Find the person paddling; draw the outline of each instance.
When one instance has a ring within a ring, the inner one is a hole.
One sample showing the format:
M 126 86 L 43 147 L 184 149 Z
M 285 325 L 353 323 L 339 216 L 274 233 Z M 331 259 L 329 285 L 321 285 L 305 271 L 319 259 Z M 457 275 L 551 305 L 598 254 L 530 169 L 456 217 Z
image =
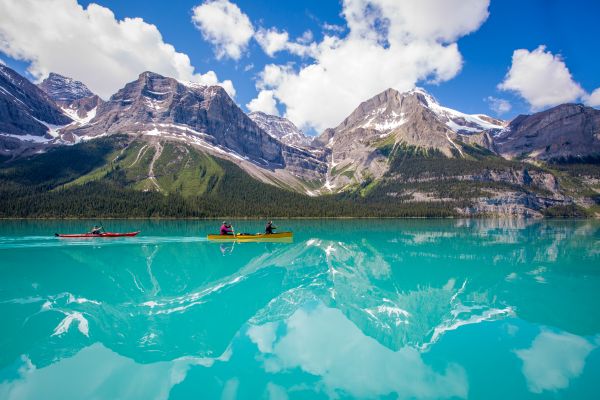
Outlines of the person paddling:
M 99 235 L 102 233 L 104 227 L 95 225 L 91 230 L 90 234 Z
M 233 230 L 230 224 L 229 224 L 225 221 L 224 220 L 220 229 L 220 234 L 223 235 L 231 235 L 233 234 Z
M 275 229 L 278 229 L 276 228 L 278 227 L 274 226 L 272 221 L 268 221 L 265 228 L 265 234 L 273 234 Z

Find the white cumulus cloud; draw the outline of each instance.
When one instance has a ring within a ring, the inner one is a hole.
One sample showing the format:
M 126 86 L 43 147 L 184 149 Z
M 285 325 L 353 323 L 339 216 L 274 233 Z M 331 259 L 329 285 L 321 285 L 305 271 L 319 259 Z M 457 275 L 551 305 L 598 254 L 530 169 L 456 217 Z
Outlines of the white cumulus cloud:
M 499 90 L 515 91 L 528 102 L 535 111 L 547 107 L 578 100 L 585 95 L 585 91 L 573 78 L 563 59 L 559 56 L 547 51 L 543 45 L 530 52 L 526 49 L 515 50 L 512 57 L 512 64 L 503 82 L 498 85 Z
M 597 346 L 583 338 L 566 332 L 558 332 L 542 331 L 533 341 L 530 348 L 518 350 L 514 353 L 523 361 L 522 370 L 527 382 L 530 391 L 534 393 L 540 393 L 544 391 L 554 391 L 567 388 L 571 380 L 580 376 L 584 368 L 587 356 Z
M 510 111 L 512 107 L 511 103 L 507 100 L 493 97 L 494 96 L 488 96 L 485 100 L 489 105 L 491 110 L 495 112 L 497 115 L 501 115 L 506 113 Z
M 590 94 L 586 96 L 584 96 L 584 100 L 585 104 L 591 107 L 600 107 L 600 88 L 598 88 L 595 90 Z
M 390 87 L 403 91 L 411 89 L 420 81 L 441 82 L 453 78 L 462 69 L 462 57 L 455 42 L 459 38 L 477 29 L 488 17 L 489 0 L 406 0 L 402 1 L 382 0 L 343 0 L 343 13 L 349 32 L 344 36 L 339 36 L 339 29 L 331 29 L 320 43 L 303 44 L 299 42 L 291 43 L 302 48 L 291 46 L 288 39 L 285 50 L 310 57 L 311 62 L 299 66 L 269 64 L 265 67 L 257 82 L 257 88 L 272 90 L 275 98 L 286 107 L 286 116 L 300 127 L 320 130 L 337 125 L 342 120 L 362 101 Z
M 269 90 L 261 90 L 256 98 L 250 101 L 246 106 L 249 110 L 255 112 L 259 111 L 263 112 L 267 114 L 279 116 L 279 112 L 277 108 L 277 101 L 275 100 L 273 91 Z
M 220 84 L 233 96 L 235 92 L 232 81 L 219 82 L 213 70 L 203 74 L 196 73 L 187 55 L 176 51 L 172 45 L 165 43 L 157 27 L 138 18 L 126 18 L 118 21 L 110 9 L 94 4 L 84 8 L 74 0 L 18 0 L 0 0 L 0 51 L 13 58 L 30 62 L 28 70 L 36 80 L 41 80 L 52 71 L 83 81 L 93 91 L 105 98 L 113 94 L 127 82 L 136 79 L 139 73 L 148 70 L 171 77 L 208 84 Z
M 271 57 L 273 57 L 275 53 L 284 50 L 289 40 L 289 34 L 285 31 L 281 31 L 281 32 L 276 29 L 268 29 L 260 28 L 256 33 L 255 38 L 265 53 Z
M 238 6 L 226 0 L 209 0 L 193 8 L 193 13 L 192 20 L 197 28 L 201 31 L 204 38 L 212 44 L 215 48 L 217 58 L 229 57 L 235 60 L 239 60 L 247 47 L 248 43 L 254 34 L 254 29 L 247 15 L 242 12 Z
M 317 50 L 317 45 L 313 41 L 312 31 L 307 31 L 295 41 L 290 41 L 288 32 L 284 31 L 279 31 L 275 28 L 267 29 L 261 28 L 256 33 L 254 38 L 259 44 L 265 53 L 271 57 L 273 57 L 276 53 L 284 50 L 301 57 L 314 56 Z

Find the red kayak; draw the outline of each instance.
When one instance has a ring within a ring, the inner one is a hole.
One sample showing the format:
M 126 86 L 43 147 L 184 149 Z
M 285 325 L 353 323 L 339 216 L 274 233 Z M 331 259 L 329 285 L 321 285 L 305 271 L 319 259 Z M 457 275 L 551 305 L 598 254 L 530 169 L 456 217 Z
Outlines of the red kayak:
M 123 233 L 118 233 L 106 232 L 98 234 L 87 233 L 83 234 L 61 234 L 55 233 L 55 237 L 68 238 L 89 238 L 96 237 L 101 238 L 124 237 L 132 237 L 137 235 L 142 231 L 137 231 L 133 232 Z

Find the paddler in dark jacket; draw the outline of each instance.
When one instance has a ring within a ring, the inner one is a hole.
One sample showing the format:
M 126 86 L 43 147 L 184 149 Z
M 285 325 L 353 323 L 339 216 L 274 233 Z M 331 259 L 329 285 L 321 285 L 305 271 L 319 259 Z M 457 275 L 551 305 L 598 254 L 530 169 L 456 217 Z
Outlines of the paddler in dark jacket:
M 223 221 L 223 223 L 220 229 L 220 234 L 223 235 L 229 235 L 233 234 L 233 231 L 230 224 L 229 224 L 225 221 Z
M 274 222 L 270 221 L 266 224 L 265 231 L 265 233 L 268 234 L 272 234 L 274 233 L 274 229 L 277 229 L 277 227 L 273 225 L 273 223 Z

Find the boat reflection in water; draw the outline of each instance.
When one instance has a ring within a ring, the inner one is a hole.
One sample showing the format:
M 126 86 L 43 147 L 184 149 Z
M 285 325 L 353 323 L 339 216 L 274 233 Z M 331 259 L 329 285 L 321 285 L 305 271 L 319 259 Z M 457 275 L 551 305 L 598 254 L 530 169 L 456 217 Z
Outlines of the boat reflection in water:
M 600 225 L 595 222 L 532 222 L 501 220 L 457 221 L 381 221 L 301 222 L 294 243 L 152 243 L 121 245 L 118 261 L 98 250 L 90 262 L 90 247 L 54 248 L 51 258 L 64 261 L 49 274 L 42 270 L 10 269 L 11 290 L 2 284 L 1 311 L 10 317 L 2 357 L 0 397 L 51 398 L 200 398 L 229 397 L 252 398 L 320 398 L 335 397 L 466 398 L 551 397 L 588 398 L 600 393 L 596 378 L 600 371 L 600 312 L 598 308 L 600 292 Z M 34 275 L 37 289 L 24 289 Z M 503 384 L 489 387 L 501 377 Z

